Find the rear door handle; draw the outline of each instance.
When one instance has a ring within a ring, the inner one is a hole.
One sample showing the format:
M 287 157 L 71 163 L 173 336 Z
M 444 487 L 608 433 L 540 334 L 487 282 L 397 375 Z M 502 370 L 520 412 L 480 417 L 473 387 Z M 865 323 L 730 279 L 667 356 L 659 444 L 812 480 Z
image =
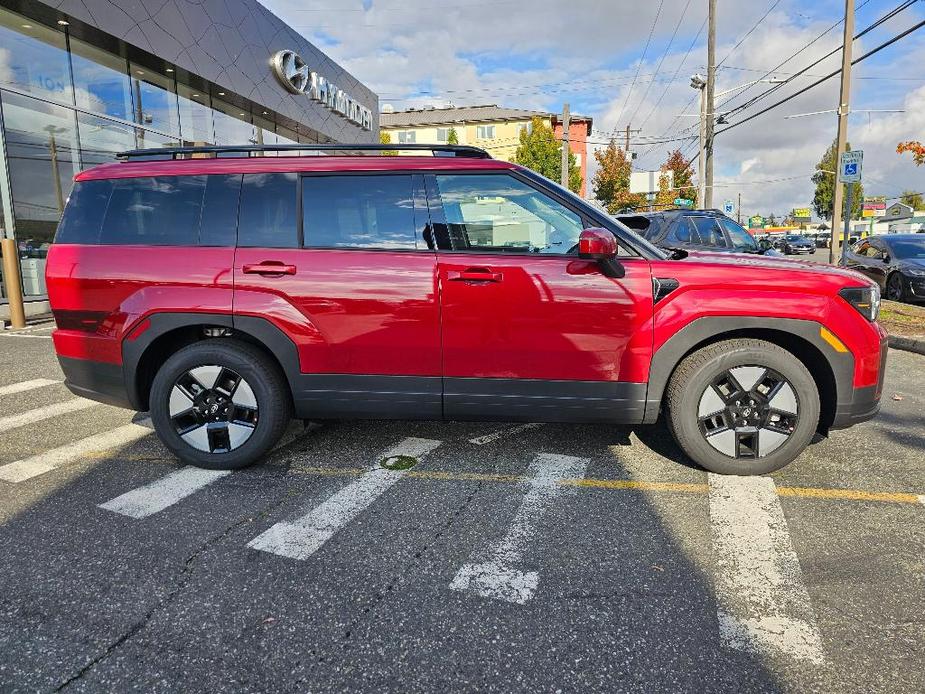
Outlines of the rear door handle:
M 502 273 L 492 271 L 490 268 L 469 268 L 463 271 L 447 271 L 447 277 L 449 281 L 478 282 L 501 282 L 503 278 Z
M 241 271 L 245 274 L 252 274 L 272 276 L 291 275 L 295 275 L 297 270 L 295 265 L 284 264 L 277 261 L 264 261 L 258 264 L 244 264 Z

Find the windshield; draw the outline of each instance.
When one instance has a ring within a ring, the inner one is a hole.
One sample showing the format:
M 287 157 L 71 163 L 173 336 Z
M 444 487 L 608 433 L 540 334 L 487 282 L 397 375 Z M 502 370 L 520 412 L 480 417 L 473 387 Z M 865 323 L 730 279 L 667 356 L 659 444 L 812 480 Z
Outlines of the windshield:
M 788 235 L 785 239 L 789 242 L 803 242 L 810 243 L 809 239 L 803 236 L 793 235 Z
M 890 248 L 894 257 L 898 259 L 925 259 L 925 238 L 921 239 L 914 239 L 898 241 L 890 241 Z
M 734 248 L 737 250 L 748 251 L 758 251 L 758 246 L 752 235 L 741 226 L 730 219 L 722 219 L 721 221 L 730 237 Z

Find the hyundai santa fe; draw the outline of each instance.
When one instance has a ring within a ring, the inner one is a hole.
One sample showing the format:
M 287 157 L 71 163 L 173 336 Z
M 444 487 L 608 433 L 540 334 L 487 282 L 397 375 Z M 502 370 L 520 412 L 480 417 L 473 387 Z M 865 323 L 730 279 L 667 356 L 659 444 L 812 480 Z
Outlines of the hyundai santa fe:
M 379 418 L 593 423 L 601 426 L 654 424 L 662 416 L 681 449 L 704 468 L 718 473 L 761 474 L 780 468 L 798 456 L 815 436 L 869 419 L 879 411 L 887 338 L 876 322 L 880 298 L 877 284 L 850 270 L 755 257 L 665 253 L 583 200 L 531 171 L 465 146 L 397 146 L 411 156 L 388 156 L 371 146 L 313 146 L 328 156 L 290 156 L 306 146 L 201 147 L 135 151 L 78 175 L 47 259 L 48 292 L 57 326 L 52 338 L 69 388 L 78 395 L 149 413 L 160 439 L 181 461 L 207 468 L 236 469 L 260 460 L 276 443 L 292 417 L 315 420 Z

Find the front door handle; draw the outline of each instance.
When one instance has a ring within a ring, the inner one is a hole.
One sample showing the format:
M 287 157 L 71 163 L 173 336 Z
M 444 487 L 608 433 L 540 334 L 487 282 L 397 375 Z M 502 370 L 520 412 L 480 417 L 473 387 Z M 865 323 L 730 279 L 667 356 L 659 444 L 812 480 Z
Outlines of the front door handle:
M 447 277 L 449 281 L 478 282 L 492 282 L 494 283 L 501 282 L 503 278 L 502 273 L 492 271 L 490 268 L 469 268 L 462 271 L 447 271 Z
M 253 274 L 269 276 L 295 275 L 297 270 L 295 265 L 284 264 L 277 261 L 264 261 L 258 264 L 244 264 L 241 271 L 245 274 Z

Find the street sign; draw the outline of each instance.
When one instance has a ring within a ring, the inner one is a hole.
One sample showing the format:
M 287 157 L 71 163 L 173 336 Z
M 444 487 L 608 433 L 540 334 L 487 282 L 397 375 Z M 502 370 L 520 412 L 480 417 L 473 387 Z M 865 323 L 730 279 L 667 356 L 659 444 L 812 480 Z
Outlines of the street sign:
M 794 223 L 799 224 L 808 223 L 812 220 L 810 208 L 794 208 L 791 215 Z
M 840 182 L 847 183 L 860 182 L 862 179 L 862 173 L 863 151 L 859 150 L 845 152 L 841 155 L 839 177 Z
M 682 198 L 674 198 L 674 205 L 678 207 L 693 207 L 694 201 L 690 199 Z
M 724 202 L 723 211 L 726 215 L 730 215 L 734 213 L 735 210 L 734 203 L 728 200 Z

